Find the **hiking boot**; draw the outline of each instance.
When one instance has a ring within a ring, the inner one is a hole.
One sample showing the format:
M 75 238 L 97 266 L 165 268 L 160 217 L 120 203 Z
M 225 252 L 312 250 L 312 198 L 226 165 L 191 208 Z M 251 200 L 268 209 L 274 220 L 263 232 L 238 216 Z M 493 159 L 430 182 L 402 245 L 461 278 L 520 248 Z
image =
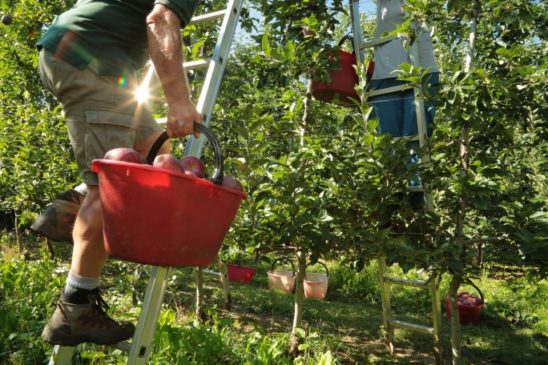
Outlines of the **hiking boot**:
M 107 314 L 108 306 L 99 293 L 98 289 L 94 289 L 88 296 L 90 302 L 86 304 L 74 304 L 66 302 L 60 299 L 57 305 L 55 312 L 46 325 L 42 333 L 42 339 L 52 345 L 73 346 L 85 342 L 90 342 L 103 345 L 107 345 L 126 340 L 132 337 L 135 329 L 134 325 L 128 322 L 118 322 L 110 318 Z
M 41 215 L 35 220 L 30 229 L 34 232 L 55 241 L 62 241 L 73 242 L 72 232 L 77 214 L 84 197 L 86 196 L 73 189 L 71 189 L 58 195 L 51 205 L 47 207 Z

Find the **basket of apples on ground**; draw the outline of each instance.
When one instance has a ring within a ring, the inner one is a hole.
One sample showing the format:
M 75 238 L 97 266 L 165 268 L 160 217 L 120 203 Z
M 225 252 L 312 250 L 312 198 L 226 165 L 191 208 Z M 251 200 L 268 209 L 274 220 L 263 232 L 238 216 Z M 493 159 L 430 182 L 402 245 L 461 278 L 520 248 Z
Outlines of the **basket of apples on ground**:
M 180 160 L 170 154 L 155 155 L 168 137 L 165 131 L 152 148 L 145 164 L 137 152 L 129 148 L 118 148 L 108 151 L 103 159 L 97 159 L 92 162 L 92 170 L 98 174 L 103 216 L 103 229 L 105 249 L 110 256 L 123 260 L 159 266 L 207 266 L 213 263 L 241 203 L 246 197 L 242 190 L 242 185 L 233 177 L 223 175 L 223 157 L 216 138 L 207 127 L 196 123 L 195 129 L 206 136 L 215 153 L 215 169 L 209 180 L 204 177 L 204 165 L 198 157 L 188 156 Z
M 460 292 L 457 297 L 457 306 L 459 314 L 459 319 L 461 324 L 478 324 L 481 318 L 481 314 L 484 307 L 484 299 L 483 294 L 477 286 L 470 282 L 467 283 L 471 285 L 478 291 L 479 295 L 471 294 L 467 291 Z M 451 318 L 450 298 L 446 296 L 445 303 L 447 319 Z

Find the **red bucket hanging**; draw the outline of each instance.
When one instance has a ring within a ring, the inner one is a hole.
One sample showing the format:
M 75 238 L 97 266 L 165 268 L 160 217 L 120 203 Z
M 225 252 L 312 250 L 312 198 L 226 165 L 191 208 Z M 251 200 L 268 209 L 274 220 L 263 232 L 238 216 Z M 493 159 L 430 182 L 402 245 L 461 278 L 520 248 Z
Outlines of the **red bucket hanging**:
M 356 55 L 342 50 L 338 52 L 338 57 L 334 55 L 330 56 L 331 65 L 338 62 L 329 73 L 330 81 L 325 83 L 320 80 L 312 80 L 312 95 L 317 99 L 327 102 L 332 102 L 339 105 L 349 106 L 359 100 L 359 96 L 354 88 L 358 81 L 358 77 L 355 70 L 356 60 Z
M 311 80 L 311 90 L 312 94 L 316 99 L 344 106 L 351 106 L 359 102 L 359 96 L 355 89 L 359 80 L 356 71 L 356 56 L 355 52 L 351 53 L 341 50 L 336 53 L 328 56 L 329 63 L 332 68 L 329 74 L 330 81 L 326 82 L 316 79 Z M 373 73 L 374 61 L 369 61 L 367 71 L 367 78 L 369 81 Z M 346 40 L 353 40 L 348 35 L 339 42 L 339 46 Z

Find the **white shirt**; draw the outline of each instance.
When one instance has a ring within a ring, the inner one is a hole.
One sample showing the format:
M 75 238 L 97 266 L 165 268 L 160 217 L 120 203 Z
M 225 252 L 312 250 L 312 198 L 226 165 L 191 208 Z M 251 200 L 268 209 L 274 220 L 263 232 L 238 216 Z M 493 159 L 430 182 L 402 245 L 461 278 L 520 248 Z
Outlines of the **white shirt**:
M 411 63 L 411 59 L 408 52 L 403 48 L 403 39 L 399 38 L 378 46 L 374 50 L 375 66 L 372 79 L 377 79 L 394 78 L 398 76 L 393 72 L 400 68 L 400 64 L 405 63 Z M 405 19 L 406 15 L 403 10 L 404 0 L 377 0 L 377 13 L 375 39 L 385 36 L 390 32 L 399 27 Z M 417 37 L 417 43 L 419 59 L 415 64 L 424 68 L 430 68 L 430 72 L 438 72 L 439 70 L 434 58 L 432 40 L 430 34 L 426 32 L 421 32 Z

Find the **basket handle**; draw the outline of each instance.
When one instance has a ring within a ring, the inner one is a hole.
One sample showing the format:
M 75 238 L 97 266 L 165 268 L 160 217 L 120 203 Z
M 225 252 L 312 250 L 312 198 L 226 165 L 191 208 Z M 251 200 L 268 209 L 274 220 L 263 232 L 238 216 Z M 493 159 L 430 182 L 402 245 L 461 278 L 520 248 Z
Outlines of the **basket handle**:
M 356 53 L 356 50 L 354 45 L 354 41 L 353 37 L 349 34 L 347 34 L 343 36 L 339 42 L 338 41 L 337 47 L 341 47 L 344 42 L 348 40 L 351 43 L 352 47 L 353 53 Z
M 205 135 L 213 149 L 214 154 L 215 158 L 215 169 L 211 178 L 212 182 L 218 185 L 221 185 L 223 181 L 223 157 L 221 149 L 218 141 L 214 134 L 211 131 L 211 130 L 204 125 L 200 123 L 194 123 L 193 127 L 195 131 L 202 133 Z M 151 165 L 156 157 L 158 152 L 163 144 L 170 138 L 165 130 L 157 139 L 152 146 L 146 158 L 146 162 Z
M 295 268 L 293 262 L 287 257 L 281 257 L 273 261 L 271 268 L 271 271 L 273 271 L 275 267 L 275 264 L 280 261 L 286 262 L 290 263 L 292 268 L 293 274 L 294 276 L 295 274 Z
M 473 283 L 471 279 L 467 279 L 463 281 L 463 282 L 470 285 L 475 289 L 477 290 L 481 298 L 481 302 L 484 303 L 484 296 L 482 292 L 477 285 Z
M 326 272 L 326 274 L 329 278 L 329 271 L 327 267 L 323 262 L 318 261 L 315 263 L 321 264 L 324 268 Z M 307 267 L 311 265 L 309 264 L 308 264 Z

